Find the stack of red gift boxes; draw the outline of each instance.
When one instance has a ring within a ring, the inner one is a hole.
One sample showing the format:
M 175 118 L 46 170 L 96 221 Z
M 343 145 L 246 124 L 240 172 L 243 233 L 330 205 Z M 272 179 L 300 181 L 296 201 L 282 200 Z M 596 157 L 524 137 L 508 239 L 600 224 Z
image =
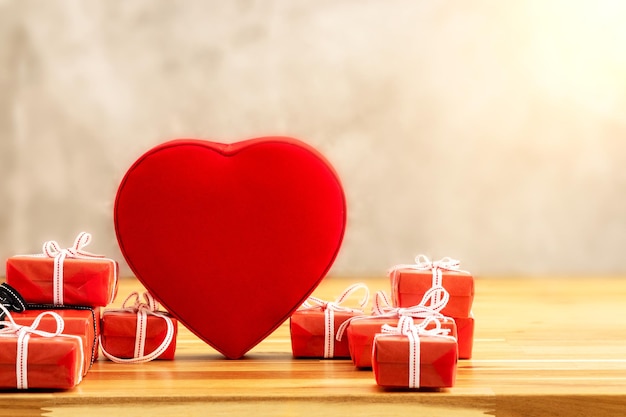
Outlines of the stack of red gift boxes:
M 134 305 L 117 310 L 102 310 L 114 301 L 117 291 L 119 266 L 116 261 L 85 251 L 84 247 L 90 242 L 91 236 L 84 232 L 79 234 L 71 248 L 63 249 L 54 241 L 45 242 L 41 254 L 12 256 L 6 262 L 6 281 L 0 288 L 0 389 L 27 389 L 31 388 L 68 389 L 79 384 L 97 358 L 100 344 L 107 347 L 107 358 L 120 362 L 129 361 L 133 362 L 146 361 L 158 358 L 171 359 L 175 348 L 176 322 L 165 313 L 158 311 L 158 304 L 147 294 L 143 295 L 147 302 L 141 303 L 137 294 Z
M 416 263 L 412 265 L 398 265 L 389 271 L 390 282 L 392 290 L 393 305 L 400 307 L 409 307 L 419 302 L 424 294 L 432 287 L 442 287 L 449 293 L 449 301 L 439 312 L 444 315 L 453 319 L 457 327 L 459 359 L 470 359 L 472 355 L 474 328 L 474 318 L 472 314 L 472 307 L 474 296 L 474 279 L 470 272 L 460 270 L 458 261 L 450 258 L 444 258 L 438 261 L 432 262 L 425 256 L 419 255 L 416 259 Z
M 363 311 L 368 298 L 363 299 L 356 308 L 342 305 L 352 292 L 362 288 L 368 296 L 369 290 L 362 284 L 356 284 L 348 288 L 333 303 L 312 298 L 292 315 L 290 323 L 293 356 L 299 358 L 303 357 L 330 358 L 351 358 L 356 367 L 362 369 L 372 368 L 377 385 L 385 387 L 408 388 L 444 388 L 454 386 L 458 359 L 470 359 L 472 354 L 474 321 L 471 311 L 474 294 L 474 279 L 470 273 L 459 269 L 459 262 L 447 257 L 433 262 L 421 254 L 415 264 L 397 265 L 389 271 L 391 294 L 391 303 L 385 291 L 376 292 L 370 315 Z
M 91 238 L 88 233 L 80 233 L 71 249 L 61 249 L 55 241 L 45 242 L 42 254 L 13 256 L 7 260 L 6 281 L 0 287 L 0 389 L 18 389 L 39 388 L 66 389 L 76 386 L 88 372 L 101 349 L 106 358 L 118 363 L 136 363 L 159 359 L 173 359 L 176 347 L 177 321 L 168 314 L 159 310 L 159 304 L 149 293 L 128 295 L 121 308 L 103 310 L 117 296 L 118 264 L 113 260 L 84 251 Z M 289 318 L 293 356 L 297 358 L 350 358 L 358 369 L 372 369 L 377 384 L 384 387 L 415 388 L 441 388 L 454 386 L 458 359 L 469 359 L 472 354 L 474 319 L 471 312 L 474 293 L 474 279 L 470 273 L 460 270 L 458 261 L 448 258 L 432 262 L 421 254 L 413 264 L 395 266 L 389 272 L 391 297 L 384 291 L 378 291 L 373 299 L 371 312 L 366 313 L 370 294 L 368 287 L 361 283 L 350 285 L 333 302 L 311 297 Z M 353 306 L 348 305 L 357 295 L 362 295 Z

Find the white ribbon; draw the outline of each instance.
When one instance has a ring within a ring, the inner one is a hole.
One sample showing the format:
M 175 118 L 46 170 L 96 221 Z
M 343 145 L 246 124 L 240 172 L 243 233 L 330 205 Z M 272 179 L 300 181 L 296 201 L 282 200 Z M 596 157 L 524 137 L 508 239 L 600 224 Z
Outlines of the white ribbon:
M 427 256 L 420 254 L 415 259 L 416 264 L 402 264 L 392 267 L 388 272 L 388 274 L 391 278 L 393 287 L 397 288 L 398 272 L 401 270 L 405 269 L 421 271 L 432 271 L 432 287 L 442 287 L 442 271 L 451 271 L 469 273 L 460 269 L 460 262 L 449 257 L 445 257 L 437 261 L 431 261 Z M 441 298 L 444 294 L 439 291 L 431 293 L 431 303 L 436 304 L 441 302 Z
M 419 388 L 420 376 L 421 351 L 420 336 L 429 336 L 448 337 L 449 329 L 442 329 L 439 319 L 432 317 L 427 318 L 417 325 L 415 325 L 413 318 L 409 316 L 400 316 L 397 326 L 393 326 L 386 324 L 382 326 L 381 332 L 375 336 L 375 340 L 382 337 L 397 335 L 403 335 L 407 336 L 409 343 L 409 359 L 408 363 L 409 369 L 408 388 Z M 434 322 L 435 327 L 428 330 L 425 328 Z
M 337 331 L 336 340 L 341 340 L 348 326 L 352 321 L 385 318 L 398 318 L 402 316 L 407 316 L 418 319 L 435 318 L 445 321 L 451 320 L 439 312 L 447 305 L 449 298 L 449 294 L 442 286 L 431 287 L 424 295 L 420 303 L 414 306 L 405 308 L 396 307 L 392 307 L 387 295 L 384 291 L 379 291 L 375 294 L 372 309 L 372 315 L 366 316 L 355 316 L 343 322 Z M 434 293 L 440 293 L 436 298 Z
M 383 291 L 377 292 L 374 298 L 372 314 L 381 317 L 390 317 L 409 316 L 415 318 L 424 318 L 431 317 L 444 318 L 441 312 L 446 306 L 450 297 L 448 292 L 443 286 L 434 286 L 424 293 L 422 300 L 417 305 L 410 307 L 392 307 L 387 294 Z
M 138 292 L 132 292 L 126 299 L 123 304 L 121 309 L 106 311 L 136 313 L 137 319 L 136 331 L 133 358 L 120 358 L 113 355 L 106 351 L 101 340 L 100 343 L 101 349 L 105 357 L 116 363 L 140 363 L 152 361 L 157 358 L 167 350 L 174 339 L 174 326 L 170 317 L 164 312 L 159 311 L 159 304 L 149 292 L 143 292 L 143 297 L 146 302 L 141 302 L 140 297 Z M 145 347 L 147 328 L 147 317 L 150 315 L 162 318 L 166 323 L 166 334 L 161 344 L 151 353 L 145 354 Z M 130 301 L 134 301 L 132 306 L 125 306 Z
M 91 240 L 91 234 L 84 232 L 80 232 L 76 238 L 72 247 L 64 249 L 61 249 L 60 245 L 55 241 L 48 241 L 43 244 L 43 255 L 50 258 L 54 258 L 53 279 L 53 305 L 64 305 L 64 295 L 63 291 L 64 281 L 64 262 L 66 258 L 78 258 L 83 259 L 104 258 L 104 256 L 91 253 L 82 249 L 89 244 Z M 117 272 L 115 267 L 114 272 L 115 286 L 117 281 Z
M 5 338 L 17 338 L 16 373 L 16 389 L 28 389 L 28 343 L 31 335 L 35 335 L 47 338 L 60 337 L 73 338 L 79 341 L 79 347 L 80 357 L 79 359 L 80 367 L 77 384 L 82 380 L 84 360 L 84 356 L 82 340 L 79 336 L 62 334 L 64 327 L 64 321 L 60 315 L 51 311 L 45 311 L 38 315 L 30 326 L 17 325 L 10 313 L 4 306 L 0 304 L 0 308 L 5 312 L 5 320 L 0 323 L 4 327 L 0 329 L 0 337 Z M 48 315 L 54 318 L 57 326 L 55 332 L 49 332 L 38 330 L 41 320 Z
M 301 310 L 320 309 L 324 311 L 325 328 L 324 335 L 324 358 L 334 358 L 334 342 L 335 338 L 334 311 L 353 312 L 362 313 L 369 300 L 369 289 L 364 283 L 358 283 L 350 286 L 341 293 L 334 302 L 327 301 L 311 296 L 303 304 Z M 349 296 L 360 289 L 365 291 L 365 295 L 359 302 L 359 308 L 346 307 L 341 305 Z

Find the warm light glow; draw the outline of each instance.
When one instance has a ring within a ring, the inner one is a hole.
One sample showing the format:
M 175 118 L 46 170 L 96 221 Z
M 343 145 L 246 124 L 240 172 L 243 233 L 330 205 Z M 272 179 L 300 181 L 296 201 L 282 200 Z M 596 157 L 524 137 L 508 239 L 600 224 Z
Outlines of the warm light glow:
M 592 111 L 604 114 L 616 110 L 616 106 L 626 92 L 626 3 L 618 0 L 594 2 L 590 1 L 563 1 L 536 2 L 530 10 L 532 25 L 531 49 L 529 66 L 537 83 L 553 99 L 573 100 L 578 105 L 582 104 Z

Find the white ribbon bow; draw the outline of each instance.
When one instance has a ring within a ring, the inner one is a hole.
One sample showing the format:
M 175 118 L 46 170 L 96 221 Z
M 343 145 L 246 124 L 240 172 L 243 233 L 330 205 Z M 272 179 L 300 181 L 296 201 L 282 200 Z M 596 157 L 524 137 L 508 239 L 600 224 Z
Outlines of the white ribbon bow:
M 459 261 L 449 257 L 445 257 L 437 261 L 432 261 L 426 256 L 421 254 L 415 257 L 415 264 L 403 264 L 397 265 L 391 268 L 388 273 L 392 280 L 392 284 L 395 288 L 397 285 L 397 275 L 400 270 L 405 269 L 423 271 L 432 271 L 432 287 L 442 287 L 442 271 L 468 272 L 460 269 L 460 263 Z M 442 292 L 439 291 L 431 293 L 431 304 L 436 304 L 440 303 L 443 296 Z
M 86 232 L 80 232 L 76 238 L 72 247 L 64 249 L 61 249 L 60 245 L 55 241 L 48 241 L 43 244 L 43 255 L 54 259 L 53 280 L 53 301 L 54 305 L 63 305 L 64 301 L 63 287 L 64 283 L 64 262 L 66 258 L 82 258 L 86 259 L 95 258 L 103 258 L 104 256 L 91 253 L 82 249 L 89 244 L 91 240 L 91 235 Z
M 5 314 L 5 320 L 0 323 L 4 327 L 0 328 L 0 337 L 5 338 L 17 338 L 16 373 L 16 389 L 28 389 L 28 371 L 27 367 L 28 359 L 28 343 L 31 335 L 35 335 L 46 338 L 61 337 L 67 337 L 77 339 L 80 343 L 80 369 L 78 379 L 78 383 L 82 378 L 84 361 L 82 340 L 79 336 L 62 334 L 64 329 L 64 322 L 62 317 L 58 314 L 52 311 L 45 311 L 38 315 L 30 326 L 18 325 L 14 320 L 9 311 L 4 306 L 0 304 L 0 308 Z M 38 329 L 41 321 L 46 316 L 50 316 L 54 318 L 56 322 L 56 330 L 53 332 L 47 332 Z
M 366 316 L 356 316 L 349 319 L 342 323 L 337 331 L 336 338 L 338 341 L 342 340 L 345 331 L 352 321 L 385 318 L 398 318 L 402 316 L 407 316 L 418 319 L 436 318 L 445 321 L 449 319 L 439 312 L 446 306 L 449 299 L 449 293 L 442 287 L 431 287 L 424 295 L 420 303 L 415 306 L 403 308 L 397 307 L 392 307 L 387 295 L 384 291 L 379 291 L 375 294 L 372 309 L 372 315 Z M 442 293 L 436 299 L 437 301 L 433 303 L 434 295 L 437 292 Z
M 362 313 L 369 300 L 369 289 L 364 283 L 356 283 L 345 289 L 337 298 L 334 302 L 327 301 L 311 296 L 303 304 L 301 310 L 320 309 L 324 311 L 325 318 L 324 349 L 324 358 L 332 358 L 334 355 L 334 342 L 335 338 L 334 311 L 353 312 Z M 349 296 L 359 290 L 364 290 L 365 294 L 363 298 L 359 301 L 359 308 L 354 308 L 341 305 Z
M 384 317 L 409 316 L 415 318 L 425 318 L 432 317 L 443 318 L 441 311 L 447 305 L 450 296 L 447 290 L 441 286 L 431 287 L 427 292 L 425 292 L 421 301 L 417 305 L 410 307 L 392 307 L 388 297 L 384 291 L 380 291 L 375 294 L 372 310 L 374 316 Z
M 174 326 L 170 317 L 164 312 L 159 311 L 159 304 L 149 292 L 143 292 L 143 298 L 145 302 L 142 302 L 138 292 L 132 292 L 124 301 L 121 309 L 107 311 L 137 313 L 137 322 L 133 358 L 120 358 L 111 354 L 106 351 L 102 342 L 100 343 L 101 349 L 105 357 L 116 363 L 141 363 L 150 361 L 157 358 L 167 350 L 174 338 Z M 151 353 L 145 355 L 145 344 L 147 336 L 147 316 L 150 315 L 162 318 L 166 323 L 166 334 L 161 344 Z M 129 301 L 133 301 L 133 305 L 126 306 Z

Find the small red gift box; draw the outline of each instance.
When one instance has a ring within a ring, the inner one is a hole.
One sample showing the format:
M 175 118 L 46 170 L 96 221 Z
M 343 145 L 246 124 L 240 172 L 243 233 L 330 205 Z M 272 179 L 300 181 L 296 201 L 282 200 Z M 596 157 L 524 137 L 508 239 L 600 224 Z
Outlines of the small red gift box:
M 471 359 L 472 355 L 474 335 L 475 321 L 473 316 L 462 318 L 455 318 L 458 334 L 458 341 L 459 359 Z
M 294 358 L 349 358 L 350 354 L 348 344 L 348 338 L 343 338 L 340 342 L 335 339 L 336 331 L 329 335 L 330 342 L 327 342 L 325 334 L 326 330 L 326 321 L 324 311 L 306 310 L 298 310 L 291 316 L 290 325 L 292 351 Z M 349 312 L 335 311 L 333 319 L 333 326 L 336 330 L 345 321 L 355 316 L 362 315 L 362 312 Z M 332 343 L 333 354 L 325 354 L 325 347 L 327 343 Z
M 17 290 L 28 303 L 63 305 L 78 305 L 95 307 L 107 305 L 113 301 L 117 290 L 117 279 L 119 266 L 116 261 L 83 251 L 82 248 L 88 244 L 91 238 L 89 234 L 82 232 L 77 238 L 73 247 L 68 249 L 61 249 L 55 241 L 45 242 L 43 254 L 33 255 L 18 255 L 7 259 L 6 268 L 6 282 Z
M 397 325 L 399 317 L 383 317 L 371 316 L 369 317 L 352 320 L 346 330 L 348 340 L 350 355 L 355 366 L 359 368 L 370 368 L 372 365 L 372 357 L 373 341 L 376 334 L 380 333 L 383 325 Z M 448 331 L 448 335 L 457 338 L 457 328 L 453 319 L 449 318 L 440 319 L 441 328 Z M 428 330 L 434 329 L 436 324 L 432 321 L 424 328 Z M 418 324 L 422 320 L 415 320 Z
M 42 305 L 29 305 L 26 311 L 20 313 L 12 312 L 12 318 L 17 325 L 27 326 L 31 326 L 37 317 L 45 311 L 53 311 L 63 319 L 64 325 L 62 334 L 73 335 L 81 337 L 84 350 L 84 355 L 83 376 L 87 373 L 93 363 L 97 358 L 98 348 L 99 326 L 100 313 L 99 308 L 79 307 L 68 308 Z M 55 318 L 46 314 L 40 321 L 37 329 L 47 332 L 54 332 L 57 325 Z
M 369 300 L 369 290 L 364 284 L 358 283 L 349 287 L 333 302 L 327 302 L 311 296 L 301 308 L 293 313 L 290 319 L 290 327 L 292 351 L 294 357 L 299 358 L 348 358 L 350 355 L 347 338 L 336 340 L 337 331 L 344 322 L 353 317 L 363 315 L 363 308 Z M 363 289 L 366 295 L 360 302 L 359 308 L 351 308 L 341 306 L 348 296 L 359 289 Z
M 1 323 L 5 326 L 0 331 L 0 389 L 24 389 L 35 388 L 58 389 L 69 389 L 79 384 L 83 376 L 84 354 L 81 337 L 73 335 L 66 335 L 59 333 L 63 326 L 63 319 L 54 312 L 45 312 L 35 319 L 31 327 L 20 326 L 11 321 L 11 315 L 5 310 L 8 320 Z M 54 332 L 46 332 L 39 329 L 39 323 L 47 316 L 51 316 L 58 323 Z
M 446 289 L 450 297 L 448 303 L 441 311 L 443 315 L 456 318 L 470 316 L 474 295 L 474 278 L 469 272 L 458 270 L 458 262 L 447 258 L 438 261 L 432 262 L 421 254 L 416 260 L 416 265 L 398 265 L 391 269 L 389 273 L 391 285 L 393 305 L 400 307 L 408 307 L 418 304 L 429 289 L 436 286 L 441 286 Z
M 455 339 L 449 336 L 424 334 L 420 331 L 406 331 L 402 330 L 401 334 L 385 333 L 376 335 L 373 346 L 372 357 L 372 366 L 377 384 L 383 387 L 398 388 L 439 388 L 452 387 L 455 383 L 457 364 L 457 343 Z M 407 327 L 403 321 L 409 319 L 413 328 L 411 317 L 401 317 L 397 327 Z
M 139 296 L 136 292 L 129 295 L 123 305 L 122 309 L 116 310 L 105 310 L 102 315 L 101 326 L 101 348 L 105 357 L 115 362 L 122 363 L 136 363 L 150 361 L 156 359 L 169 360 L 174 359 L 176 347 L 177 327 L 177 320 L 164 311 L 158 311 L 158 304 L 149 293 L 144 293 L 145 304 L 139 301 Z M 134 298 L 135 302 L 132 307 L 126 307 L 126 303 Z

